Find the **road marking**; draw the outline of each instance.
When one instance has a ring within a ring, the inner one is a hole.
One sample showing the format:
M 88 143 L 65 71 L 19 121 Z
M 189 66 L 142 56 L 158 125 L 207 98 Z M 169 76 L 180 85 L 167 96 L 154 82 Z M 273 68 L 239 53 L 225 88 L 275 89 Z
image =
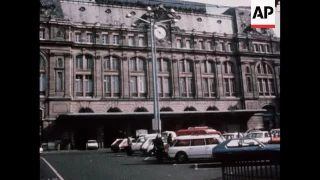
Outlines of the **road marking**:
M 177 164 L 176 163 L 172 165 L 175 166 L 180 165 L 178 166 L 183 165 L 197 165 L 195 164 L 200 165 L 204 165 L 208 164 L 213 165 L 218 165 L 222 163 L 218 162 L 215 162 L 211 163 L 191 163 Z
M 146 157 L 144 160 L 148 160 L 150 157 Z
M 219 168 L 199 168 L 197 169 L 194 170 L 206 170 L 217 169 Z
M 40 157 L 51 169 L 56 175 L 60 180 L 64 180 L 64 178 L 52 167 L 54 166 L 50 166 L 52 165 L 45 159 L 46 158 Z

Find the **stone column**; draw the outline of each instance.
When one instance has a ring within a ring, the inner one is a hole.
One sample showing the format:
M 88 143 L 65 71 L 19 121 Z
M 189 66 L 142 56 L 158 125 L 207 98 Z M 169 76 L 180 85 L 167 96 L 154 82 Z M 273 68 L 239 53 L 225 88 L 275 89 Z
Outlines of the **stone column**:
M 196 97 L 200 98 L 203 97 L 202 89 L 202 85 L 201 70 L 201 64 L 199 60 L 196 60 L 195 63 L 195 69 L 194 67 L 195 73 L 194 72 L 195 76 L 195 82 L 196 84 L 195 83 L 196 93 Z
M 103 77 L 102 68 L 102 60 L 101 55 L 100 57 L 99 55 L 95 57 L 94 76 L 94 87 L 95 97 L 101 98 L 102 96 L 103 89 L 102 86 Z
M 250 64 L 250 68 L 252 76 L 252 82 L 253 88 L 252 86 L 253 94 L 253 98 L 259 97 L 259 93 L 258 84 L 256 76 L 256 72 L 255 63 L 253 62 L 251 63 Z
M 121 69 L 122 74 L 121 75 L 122 79 L 121 83 L 122 81 L 122 97 L 125 98 L 129 98 L 129 92 L 130 94 L 129 87 L 130 87 L 129 84 L 130 83 L 129 80 L 129 64 L 128 59 L 126 55 L 123 55 L 122 60 Z
M 172 59 L 172 81 L 173 93 L 173 97 L 175 98 L 179 98 L 180 96 L 179 91 L 180 93 L 179 84 L 179 71 L 178 60 L 176 59 Z
M 217 77 L 216 77 L 218 81 L 217 83 L 218 83 L 217 91 L 218 93 L 218 97 L 225 96 L 224 93 L 224 86 L 223 71 L 223 66 L 221 61 L 219 60 L 217 60 Z
M 72 62 L 72 57 L 70 53 L 65 53 L 64 58 L 64 97 L 67 98 L 71 98 L 72 93 L 71 88 L 72 90 L 72 83 L 71 79 L 73 72 L 72 70 L 71 72 Z
M 49 58 L 47 63 L 49 64 L 48 71 L 47 73 L 46 71 L 46 76 L 47 76 L 46 78 L 48 82 L 49 87 L 47 87 L 47 88 L 49 92 L 49 97 L 55 96 L 55 68 L 54 70 L 55 66 L 55 55 L 54 53 L 50 53 L 50 58 Z

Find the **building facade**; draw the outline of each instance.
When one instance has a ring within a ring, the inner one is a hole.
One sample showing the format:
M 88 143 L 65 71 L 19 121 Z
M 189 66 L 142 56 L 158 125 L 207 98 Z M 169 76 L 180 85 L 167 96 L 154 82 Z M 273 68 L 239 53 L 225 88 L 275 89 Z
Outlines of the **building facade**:
M 147 4 L 108 3 L 89 1 L 77 1 L 41 0 L 40 5 L 40 116 L 42 133 L 44 140 L 63 139 L 73 148 L 90 138 L 98 139 L 102 146 L 106 146 L 117 137 L 119 131 L 133 132 L 137 129 L 152 129 L 153 95 L 151 40 L 150 28 L 133 18 L 125 18 L 128 13 L 136 17 L 145 18 Z M 156 40 L 158 71 L 158 86 L 163 130 L 176 130 L 180 128 L 199 125 L 208 125 L 223 131 L 244 131 L 248 128 L 260 126 L 267 128 L 279 127 L 280 117 L 279 101 L 280 95 L 280 42 L 270 29 L 250 29 L 250 8 L 240 8 L 218 7 L 216 14 L 209 14 L 197 3 L 198 10 L 178 7 L 174 15 L 178 22 L 159 24 L 167 34 L 164 39 Z M 169 2 L 165 7 L 170 8 Z

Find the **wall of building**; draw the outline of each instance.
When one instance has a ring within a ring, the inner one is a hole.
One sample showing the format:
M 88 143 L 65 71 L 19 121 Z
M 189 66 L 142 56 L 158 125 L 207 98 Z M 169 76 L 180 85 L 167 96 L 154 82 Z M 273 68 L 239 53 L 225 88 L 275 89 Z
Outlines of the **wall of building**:
M 98 5 L 91 3 L 60 1 L 63 18 L 41 16 L 40 30 L 43 30 L 44 36 L 40 42 L 40 55 L 45 61 L 45 67 L 41 71 L 46 73 L 47 90 L 41 98 L 44 109 L 44 120 L 54 120 L 59 114 L 70 113 L 77 113 L 82 107 L 88 107 L 96 113 L 106 113 L 110 107 L 117 107 L 123 112 L 132 112 L 139 107 L 145 107 L 149 112 L 153 112 L 153 90 L 151 74 L 152 70 L 150 33 L 148 29 L 135 28 L 131 26 L 136 20 L 124 17 L 128 13 L 134 11 L 138 17 L 147 12 L 142 8 L 111 5 Z M 170 62 L 170 70 L 168 74 L 172 83 L 169 96 L 160 100 L 160 107 L 169 107 L 176 112 L 181 112 L 187 107 L 194 107 L 199 111 L 205 111 L 210 106 L 215 106 L 219 110 L 227 110 L 232 106 L 242 109 L 259 109 L 267 105 L 275 106 L 278 111 L 278 98 L 280 90 L 280 57 L 279 40 L 275 37 L 255 32 L 243 34 L 244 27 L 240 26 L 246 21 L 237 16 L 220 11 L 220 14 L 205 14 L 176 12 L 181 19 L 171 27 L 165 24 L 163 26 L 170 36 L 163 42 L 157 41 L 157 58 L 166 59 Z M 142 57 L 145 61 L 146 95 L 139 97 L 132 97 L 130 90 L 130 76 L 135 73 L 129 70 L 129 60 L 134 57 Z M 193 95 L 186 97 L 181 96 L 179 79 L 186 74 L 179 72 L 179 60 L 190 60 L 192 65 L 191 73 L 187 73 L 193 80 L 195 86 Z M 266 75 L 275 83 L 274 94 L 266 96 L 259 94 L 259 85 L 257 80 L 261 76 L 256 72 L 260 63 L 271 65 L 271 74 Z M 120 93 L 118 97 L 109 98 L 104 95 L 104 75 L 115 73 L 120 76 Z M 93 75 L 93 91 L 92 95 L 84 97 L 77 96 L 76 89 L 76 75 Z M 77 70 L 76 62 L 79 55 L 90 55 L 93 60 L 93 68 L 89 70 Z M 105 57 L 116 56 L 120 62 L 120 68 L 118 72 L 108 72 L 103 69 Z M 205 97 L 203 90 L 203 77 L 215 78 L 216 85 L 215 94 L 210 97 Z M 235 96 L 226 96 L 224 78 L 235 78 Z M 214 73 L 204 73 L 200 64 L 206 61 L 214 63 Z M 57 72 L 63 73 L 63 86 L 62 90 L 57 91 Z M 97 34 L 98 36 L 93 43 L 86 43 L 88 33 Z M 233 73 L 224 73 L 226 65 L 225 61 L 233 64 Z M 119 45 L 112 45 L 112 39 L 115 34 L 120 35 Z M 134 36 L 136 42 L 132 46 L 128 44 L 128 36 Z M 256 45 L 270 48 L 267 53 L 256 49 Z M 144 37 L 144 45 L 139 48 L 138 37 Z M 251 78 L 251 91 L 249 92 L 247 84 L 247 77 Z M 108 44 L 104 44 L 103 39 L 104 35 L 108 35 Z M 81 42 L 76 42 L 77 33 L 81 34 Z M 226 50 L 219 49 L 219 43 L 224 43 Z M 58 60 L 63 61 L 63 66 L 57 67 Z M 177 47 L 177 40 L 181 40 L 181 48 Z M 191 41 L 190 49 L 186 47 L 187 41 Z M 212 48 L 209 48 L 208 42 L 212 42 Z M 248 66 L 251 72 L 245 72 Z M 230 42 L 232 49 L 227 49 Z M 234 8 L 233 12 L 239 12 Z M 49 126 L 48 122 L 43 126 Z M 203 48 L 201 42 L 205 43 Z M 81 11 L 82 6 L 85 10 Z

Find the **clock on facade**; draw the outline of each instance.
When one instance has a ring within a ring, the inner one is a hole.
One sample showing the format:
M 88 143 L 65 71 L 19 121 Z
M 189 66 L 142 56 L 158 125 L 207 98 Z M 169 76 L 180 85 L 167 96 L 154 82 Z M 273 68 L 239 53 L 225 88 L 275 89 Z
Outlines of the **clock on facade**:
M 157 39 L 162 39 L 166 37 L 166 30 L 162 27 L 158 27 L 154 30 L 154 34 Z

